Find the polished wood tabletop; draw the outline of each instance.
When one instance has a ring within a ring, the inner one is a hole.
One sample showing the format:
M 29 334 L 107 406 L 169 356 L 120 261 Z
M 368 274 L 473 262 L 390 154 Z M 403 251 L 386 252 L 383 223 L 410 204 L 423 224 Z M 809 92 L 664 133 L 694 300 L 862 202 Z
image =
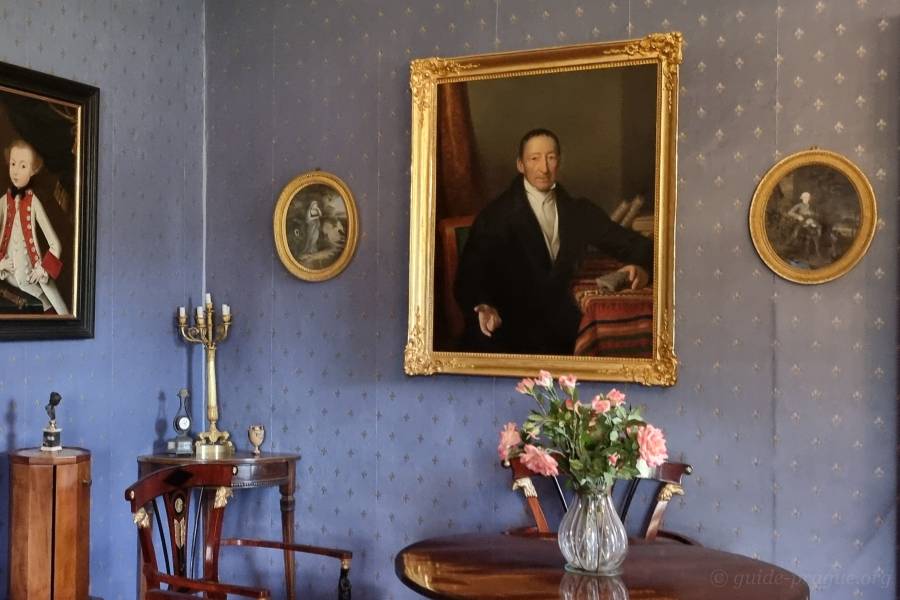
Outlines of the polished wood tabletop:
M 499 534 L 469 534 L 429 539 L 412 544 L 398 553 L 395 562 L 395 573 L 408 587 L 429 598 L 456 600 L 478 599 L 577 600 L 584 598 L 616 598 L 672 600 L 708 600 L 719 598 L 734 600 L 808 600 L 810 587 L 800 577 L 777 566 L 747 557 L 699 546 L 662 542 L 633 542 L 630 546 L 621 577 L 602 578 L 566 572 L 556 538 Z

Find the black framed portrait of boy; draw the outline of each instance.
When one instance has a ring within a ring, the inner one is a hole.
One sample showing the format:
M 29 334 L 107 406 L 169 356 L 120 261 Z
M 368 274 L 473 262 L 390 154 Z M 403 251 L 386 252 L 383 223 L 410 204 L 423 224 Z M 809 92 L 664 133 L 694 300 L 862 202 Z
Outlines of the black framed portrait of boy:
M 670 32 L 635 40 L 453 58 L 419 59 L 411 63 L 412 115 L 409 318 L 404 363 L 408 375 L 443 373 L 528 376 L 541 369 L 578 375 L 582 379 L 638 382 L 649 385 L 674 385 L 677 375 L 673 323 L 674 236 L 678 69 L 681 59 L 682 35 Z
M 0 206 L 0 339 L 52 339 L 93 337 L 94 323 L 96 202 L 99 90 L 92 86 L 0 62 L 0 141 L 6 166 L 0 184 L 4 193 Z

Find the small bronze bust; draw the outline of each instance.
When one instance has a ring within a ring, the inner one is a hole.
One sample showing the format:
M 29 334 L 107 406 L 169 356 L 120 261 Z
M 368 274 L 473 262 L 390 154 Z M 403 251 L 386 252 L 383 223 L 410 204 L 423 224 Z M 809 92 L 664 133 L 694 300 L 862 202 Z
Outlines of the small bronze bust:
M 50 419 L 47 426 L 43 430 L 43 440 L 41 450 L 51 452 L 61 450 L 61 429 L 57 427 L 56 420 L 56 408 L 60 403 L 62 398 L 60 394 L 56 392 L 51 392 L 48 404 L 44 407 Z
M 56 418 L 55 412 L 56 406 L 60 405 L 61 399 L 61 395 L 56 392 L 51 392 L 49 402 L 46 406 L 45 409 L 50 419 L 50 422 L 54 427 Z

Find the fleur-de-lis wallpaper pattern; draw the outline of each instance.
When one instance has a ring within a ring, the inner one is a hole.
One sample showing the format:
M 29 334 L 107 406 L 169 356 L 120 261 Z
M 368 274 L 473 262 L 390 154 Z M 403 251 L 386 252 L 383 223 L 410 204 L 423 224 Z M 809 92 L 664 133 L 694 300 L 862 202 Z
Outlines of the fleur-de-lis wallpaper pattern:
M 179 399 L 174 395 L 202 370 L 202 356 L 179 341 L 174 327 L 175 307 L 201 295 L 203 243 L 202 208 L 204 161 L 203 3 L 193 2 L 18 0 L 0 3 L 0 60 L 100 87 L 95 338 L 87 340 L 0 343 L 0 533 L 0 598 L 7 595 L 9 492 L 8 449 L 39 446 L 47 418 L 44 407 L 52 390 L 64 396 L 57 413 L 63 444 L 92 450 L 91 594 L 108 600 L 136 596 L 136 534 L 123 493 L 136 476 L 136 458 L 172 435 L 171 422 Z
M 897 180 L 900 4 L 893 0 L 651 0 L 585 2 L 528 0 L 221 2 L 44 2 L 0 7 L 0 59 L 97 85 L 102 91 L 97 337 L 92 341 L 3 344 L 0 348 L 4 449 L 36 444 L 49 390 L 62 391 L 64 441 L 93 449 L 92 593 L 108 598 L 133 598 L 135 583 L 134 533 L 121 493 L 136 474 L 134 458 L 168 436 L 177 388 L 193 383 L 196 421 L 201 420 L 202 355 L 178 341 L 172 326 L 174 306 L 198 299 L 204 279 L 215 297 L 234 306 L 235 328 L 218 353 L 222 423 L 245 449 L 247 425 L 260 422 L 268 427 L 264 449 L 299 452 L 296 538 L 354 549 L 354 594 L 367 600 L 415 598 L 395 577 L 392 562 L 399 548 L 420 538 L 477 530 L 494 531 L 525 523 L 522 508 L 495 456 L 496 432 L 508 420 L 522 421 L 529 406 L 508 378 L 442 376 L 410 379 L 403 374 L 408 271 L 410 124 L 408 60 L 638 37 L 657 31 L 682 31 L 686 42 L 681 75 L 677 228 L 676 347 L 682 366 L 675 388 L 620 387 L 666 430 L 672 455 L 694 465 L 684 496 L 671 504 L 666 525 L 711 546 L 777 563 L 808 579 L 815 598 L 895 598 Z M 829 284 L 805 287 L 780 280 L 759 261 L 748 234 L 749 201 L 761 175 L 781 156 L 813 146 L 836 150 L 856 161 L 872 182 L 879 205 L 878 231 L 867 257 L 849 274 Z M 279 190 L 296 174 L 318 167 L 343 177 L 355 195 L 361 222 L 360 246 L 349 268 L 335 280 L 314 284 L 292 278 L 274 255 L 271 216 Z M 281 535 L 276 490 L 240 491 L 225 526 L 236 534 Z M 232 579 L 262 582 L 280 591 L 280 555 L 232 552 L 223 558 Z M 310 598 L 331 597 L 337 569 L 327 561 L 299 560 L 300 588 Z M 0 567 L 6 564 L 6 493 L 0 496 Z M 0 490 L 8 484 L 5 459 L 0 467 Z M 590 383 L 583 394 L 613 387 Z

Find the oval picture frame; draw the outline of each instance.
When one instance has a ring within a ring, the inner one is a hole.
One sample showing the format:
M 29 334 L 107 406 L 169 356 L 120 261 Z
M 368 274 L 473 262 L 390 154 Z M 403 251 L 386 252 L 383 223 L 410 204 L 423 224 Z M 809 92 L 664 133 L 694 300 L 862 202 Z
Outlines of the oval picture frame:
M 291 180 L 283 189 L 278 198 L 273 216 L 273 231 L 276 249 L 279 257 L 286 269 L 299 279 L 316 282 L 334 278 L 346 268 L 355 253 L 359 230 L 357 210 L 353 196 L 348 186 L 337 175 L 317 170 L 303 173 Z
M 874 236 L 877 214 L 874 192 L 868 180 L 861 170 L 845 156 L 829 151 L 814 148 L 787 156 L 772 167 L 761 180 L 752 198 L 749 217 L 751 238 L 761 258 L 771 270 L 784 279 L 801 284 L 816 284 L 831 281 L 849 272 L 864 256 Z

